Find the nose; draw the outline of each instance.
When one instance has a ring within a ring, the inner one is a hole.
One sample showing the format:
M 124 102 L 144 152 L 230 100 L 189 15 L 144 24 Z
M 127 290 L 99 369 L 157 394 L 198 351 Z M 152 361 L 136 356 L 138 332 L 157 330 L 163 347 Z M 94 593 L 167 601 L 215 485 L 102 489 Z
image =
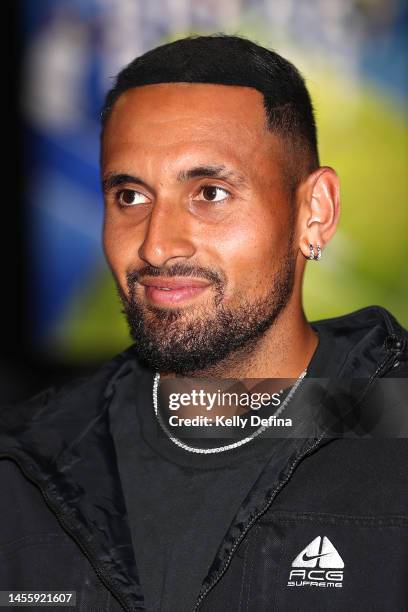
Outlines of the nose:
M 188 219 L 188 213 L 183 211 L 174 203 L 168 201 L 166 202 L 157 200 L 148 218 L 144 239 L 138 251 L 139 257 L 146 263 L 156 267 L 164 267 L 168 261 L 174 258 L 191 258 L 195 253 L 196 249 L 194 245 L 191 229 L 191 223 Z

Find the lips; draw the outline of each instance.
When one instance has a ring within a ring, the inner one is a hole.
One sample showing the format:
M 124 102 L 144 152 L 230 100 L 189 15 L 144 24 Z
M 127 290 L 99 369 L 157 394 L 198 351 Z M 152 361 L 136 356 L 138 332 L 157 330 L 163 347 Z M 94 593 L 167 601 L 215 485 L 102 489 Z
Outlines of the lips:
M 145 287 L 145 295 L 148 300 L 156 304 L 167 304 L 178 303 L 195 297 L 202 293 L 211 285 L 207 280 L 184 277 L 171 277 L 167 278 L 163 277 L 156 277 L 154 278 L 146 278 L 138 282 Z

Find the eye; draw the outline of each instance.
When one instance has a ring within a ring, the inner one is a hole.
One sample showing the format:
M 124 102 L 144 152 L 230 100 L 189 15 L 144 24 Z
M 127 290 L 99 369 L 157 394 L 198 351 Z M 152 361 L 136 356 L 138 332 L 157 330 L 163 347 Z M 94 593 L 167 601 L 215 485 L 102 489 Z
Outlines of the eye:
M 144 204 L 148 202 L 148 198 L 140 192 L 132 189 L 124 189 L 117 192 L 117 196 L 120 206 L 132 207 L 140 204 Z
M 230 194 L 227 190 L 217 186 L 213 185 L 208 185 L 203 187 L 202 187 L 199 193 L 202 197 L 194 198 L 197 200 L 202 201 L 215 202 L 219 202 L 224 200 L 228 198 Z

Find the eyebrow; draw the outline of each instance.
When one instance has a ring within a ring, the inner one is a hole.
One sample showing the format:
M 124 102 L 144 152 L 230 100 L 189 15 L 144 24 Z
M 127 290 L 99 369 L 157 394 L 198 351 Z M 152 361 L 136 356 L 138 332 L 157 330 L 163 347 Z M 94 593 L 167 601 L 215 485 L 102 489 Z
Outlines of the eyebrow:
M 214 165 L 216 166 L 207 165 L 205 166 L 200 166 L 194 167 L 188 170 L 184 170 L 179 173 L 177 179 L 178 181 L 183 182 L 196 178 L 216 178 L 230 180 L 239 184 L 245 184 L 246 182 L 245 176 L 230 169 L 223 165 Z
M 238 185 L 246 185 L 246 179 L 243 175 L 227 168 L 223 165 L 207 165 L 194 167 L 187 170 L 182 170 L 177 176 L 177 181 L 184 182 L 197 178 L 214 178 L 230 180 Z M 112 173 L 102 180 L 102 185 L 103 191 L 106 192 L 113 188 L 120 186 L 126 183 L 130 183 L 142 185 L 147 189 L 152 190 L 144 180 L 139 177 L 124 173 Z
M 102 188 L 104 192 L 106 192 L 113 188 L 120 186 L 127 183 L 132 183 L 141 185 L 148 189 L 150 189 L 146 182 L 139 177 L 124 173 L 109 173 L 102 181 Z

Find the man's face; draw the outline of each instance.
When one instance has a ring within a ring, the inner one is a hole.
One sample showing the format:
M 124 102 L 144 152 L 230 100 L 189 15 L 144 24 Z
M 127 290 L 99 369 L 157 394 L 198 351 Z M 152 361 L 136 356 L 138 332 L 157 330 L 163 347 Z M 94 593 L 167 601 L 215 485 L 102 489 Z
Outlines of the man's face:
M 254 88 L 185 83 L 152 85 L 127 90 L 115 103 L 103 137 L 102 164 L 105 199 L 104 250 L 118 287 L 139 357 L 157 370 L 186 374 L 205 369 L 252 347 L 285 307 L 292 294 L 297 249 L 294 243 L 294 211 L 284 179 L 284 147 L 280 139 L 267 129 L 262 95 Z

